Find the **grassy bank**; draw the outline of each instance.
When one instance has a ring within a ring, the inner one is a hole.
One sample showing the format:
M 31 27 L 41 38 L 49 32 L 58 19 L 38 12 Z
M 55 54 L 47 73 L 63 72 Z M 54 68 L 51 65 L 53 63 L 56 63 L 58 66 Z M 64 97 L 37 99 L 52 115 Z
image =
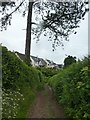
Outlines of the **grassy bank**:
M 71 118 L 76 118 L 80 120 L 80 119 L 87 118 L 85 119 L 90 118 L 90 91 L 89 93 L 90 89 L 90 78 L 89 73 L 90 75 L 90 68 L 89 70 L 90 64 L 90 57 L 86 58 L 83 59 L 83 60 L 73 64 L 66 68 L 61 71 L 60 72 L 60 73 L 50 78 L 49 81 L 48 81 L 54 92 L 57 99 L 59 103 L 62 103 L 65 107 L 66 112 L 67 116 L 69 116 Z
M 2 47 L 2 76 L 3 84 L 2 82 L 3 88 L 2 86 L 3 94 L 3 118 L 26 118 L 28 111 L 30 108 L 31 105 L 32 107 L 33 102 L 35 99 L 37 91 L 43 88 L 43 77 L 42 73 L 34 68 L 27 66 L 25 63 L 18 59 L 16 55 L 12 52 L 8 51 L 6 47 Z

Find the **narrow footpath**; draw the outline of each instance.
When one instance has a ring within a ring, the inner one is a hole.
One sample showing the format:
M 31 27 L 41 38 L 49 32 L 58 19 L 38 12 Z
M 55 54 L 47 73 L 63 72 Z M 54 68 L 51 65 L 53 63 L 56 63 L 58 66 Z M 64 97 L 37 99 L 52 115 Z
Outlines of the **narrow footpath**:
M 29 114 L 28 118 L 66 118 L 64 116 L 64 112 L 63 108 L 59 105 L 58 104 L 54 97 L 54 96 L 51 89 L 48 85 L 45 85 L 45 89 L 42 91 L 38 93 L 37 98 L 35 104 L 34 104 L 32 109 L 30 113 Z

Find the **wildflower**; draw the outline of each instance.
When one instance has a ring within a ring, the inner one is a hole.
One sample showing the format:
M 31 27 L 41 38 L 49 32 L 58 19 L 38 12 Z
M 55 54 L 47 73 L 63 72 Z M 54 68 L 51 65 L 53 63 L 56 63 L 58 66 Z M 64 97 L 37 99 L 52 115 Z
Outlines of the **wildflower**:
M 25 100 L 24 97 L 23 100 Z
M 20 95 L 23 96 L 23 94 Z

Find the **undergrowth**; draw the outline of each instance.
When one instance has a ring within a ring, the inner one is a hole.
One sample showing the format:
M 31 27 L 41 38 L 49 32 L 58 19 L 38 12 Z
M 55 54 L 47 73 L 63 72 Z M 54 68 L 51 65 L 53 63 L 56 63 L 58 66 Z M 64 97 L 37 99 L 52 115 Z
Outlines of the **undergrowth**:
M 42 89 L 43 87 L 43 80 L 44 78 L 41 72 L 32 67 L 30 67 L 23 62 L 19 59 L 17 57 L 14 52 L 8 51 L 9 50 L 5 47 L 2 47 L 2 80 L 3 80 L 2 85 L 3 96 L 2 103 L 3 103 L 2 106 L 3 110 L 2 111 L 2 117 L 5 118 L 26 118 L 27 116 L 28 111 L 33 103 L 34 100 L 36 96 L 37 91 Z
M 60 73 L 50 78 L 48 82 L 49 84 L 52 88 L 57 99 L 60 104 L 62 103 L 65 107 L 65 110 L 68 117 L 73 118 L 77 118 L 78 120 L 82 119 L 86 119 L 89 118 L 90 120 L 90 75 L 89 77 L 90 73 L 90 68 L 89 70 L 90 64 L 90 57 L 85 57 L 84 59 L 73 64 L 59 72 Z

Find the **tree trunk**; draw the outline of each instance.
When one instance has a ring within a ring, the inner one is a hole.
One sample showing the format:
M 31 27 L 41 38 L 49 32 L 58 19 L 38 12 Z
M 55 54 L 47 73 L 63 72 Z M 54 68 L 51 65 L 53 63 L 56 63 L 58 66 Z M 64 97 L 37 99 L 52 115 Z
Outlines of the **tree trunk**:
M 32 12 L 33 2 L 29 2 L 28 11 L 27 24 L 26 36 L 26 40 L 25 51 L 25 59 L 26 63 L 30 64 L 30 56 L 31 42 L 31 33 L 32 19 Z

